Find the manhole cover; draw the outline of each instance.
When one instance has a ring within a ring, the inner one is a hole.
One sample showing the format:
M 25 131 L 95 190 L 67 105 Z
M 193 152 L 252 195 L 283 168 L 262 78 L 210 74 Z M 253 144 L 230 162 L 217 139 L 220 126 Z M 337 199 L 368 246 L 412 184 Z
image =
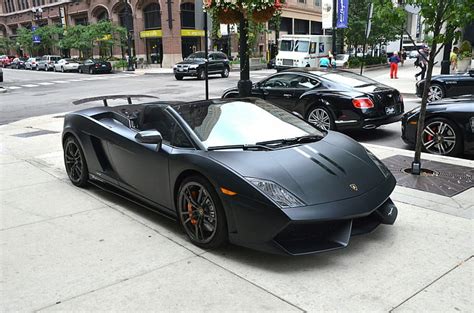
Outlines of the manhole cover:
M 39 131 L 28 132 L 11 135 L 13 136 L 23 138 L 33 137 L 43 135 L 59 133 L 60 132 L 55 131 L 45 130 L 37 130 Z
M 422 160 L 422 174 L 418 176 L 410 173 L 413 157 L 409 157 L 400 155 L 396 155 L 382 160 L 392 173 L 397 181 L 397 185 L 441 195 L 451 197 L 468 189 L 474 186 L 474 169 L 472 168 L 445 163 L 427 160 Z

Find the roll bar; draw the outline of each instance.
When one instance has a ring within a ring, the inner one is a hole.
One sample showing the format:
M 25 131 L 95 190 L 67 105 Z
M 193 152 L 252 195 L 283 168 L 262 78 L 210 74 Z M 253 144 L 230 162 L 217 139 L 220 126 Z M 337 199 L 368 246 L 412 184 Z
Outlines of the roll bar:
M 128 104 L 133 104 L 132 101 L 133 98 L 137 99 L 144 98 L 148 98 L 159 99 L 159 97 L 148 95 L 108 95 L 104 96 L 100 96 L 87 98 L 76 100 L 72 102 L 74 105 L 78 105 L 91 102 L 98 101 L 103 101 L 104 106 L 107 107 L 108 105 L 107 99 L 108 100 L 123 99 L 127 99 Z

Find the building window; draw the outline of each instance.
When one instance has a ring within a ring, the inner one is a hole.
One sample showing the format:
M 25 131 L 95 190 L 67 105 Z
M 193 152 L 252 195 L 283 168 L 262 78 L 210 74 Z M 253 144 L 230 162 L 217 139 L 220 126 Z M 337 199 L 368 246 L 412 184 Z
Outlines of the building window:
M 161 29 L 161 18 L 160 5 L 157 3 L 152 3 L 147 6 L 143 9 L 145 26 L 145 29 Z
M 100 21 L 107 21 L 109 19 L 108 12 L 105 10 L 104 10 L 97 15 L 97 20 Z
M 292 21 L 292 19 L 290 18 L 282 17 L 281 20 L 280 31 L 285 32 L 288 34 L 293 34 Z
M 307 20 L 294 19 L 294 34 L 309 34 L 309 21 Z
M 321 22 L 311 21 L 311 34 L 314 35 L 322 35 L 323 33 L 322 27 L 322 23 Z
M 18 0 L 18 6 L 19 10 L 24 10 L 28 9 L 29 5 L 28 4 L 28 0 Z
M 128 9 L 130 16 L 127 16 L 127 11 L 124 6 L 118 14 L 119 16 L 120 25 L 126 28 L 128 32 L 133 31 L 133 15 L 132 11 L 131 6 L 127 4 L 128 5 Z
M 15 8 L 13 0 L 6 0 L 4 1 L 5 5 L 6 13 L 10 13 L 15 11 Z
M 306 3 L 306 0 L 298 0 L 298 3 L 302 4 Z
M 87 15 L 83 17 L 75 18 L 74 21 L 75 21 L 75 25 L 87 25 L 88 23 Z
M 317 7 L 321 7 L 321 0 L 314 0 L 314 6 Z
M 181 4 L 181 28 L 195 29 L 195 7 L 194 3 L 193 3 L 187 2 L 189 3 L 185 3 Z

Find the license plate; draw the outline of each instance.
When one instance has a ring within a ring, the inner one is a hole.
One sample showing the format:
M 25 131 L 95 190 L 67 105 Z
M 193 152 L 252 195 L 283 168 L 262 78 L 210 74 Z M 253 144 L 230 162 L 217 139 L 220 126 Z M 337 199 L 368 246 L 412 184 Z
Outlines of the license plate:
M 397 110 L 395 106 L 389 106 L 385 108 L 385 111 L 387 115 L 392 115 L 397 113 Z
M 183 72 L 185 70 L 180 68 L 178 70 L 179 72 Z
M 103 67 L 106 67 L 106 65 L 104 64 L 100 65 Z

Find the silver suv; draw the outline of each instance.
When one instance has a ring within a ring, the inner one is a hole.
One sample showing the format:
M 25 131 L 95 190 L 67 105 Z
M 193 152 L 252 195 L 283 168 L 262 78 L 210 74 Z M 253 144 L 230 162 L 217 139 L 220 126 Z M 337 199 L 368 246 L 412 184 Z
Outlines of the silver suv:
M 61 56 L 57 55 L 44 55 L 38 63 L 37 67 L 35 68 L 39 71 L 40 70 L 50 71 L 48 70 L 54 70 L 54 65 L 57 61 L 61 59 Z

